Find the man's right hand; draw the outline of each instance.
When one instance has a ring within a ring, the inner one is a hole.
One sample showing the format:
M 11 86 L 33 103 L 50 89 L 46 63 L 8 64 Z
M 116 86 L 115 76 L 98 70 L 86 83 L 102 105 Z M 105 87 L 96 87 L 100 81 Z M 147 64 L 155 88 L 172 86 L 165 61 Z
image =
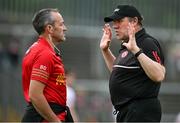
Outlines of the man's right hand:
M 100 46 L 101 50 L 105 51 L 109 49 L 107 48 L 109 48 L 112 37 L 112 33 L 111 28 L 109 24 L 105 24 L 103 30 L 103 35 L 101 39 Z

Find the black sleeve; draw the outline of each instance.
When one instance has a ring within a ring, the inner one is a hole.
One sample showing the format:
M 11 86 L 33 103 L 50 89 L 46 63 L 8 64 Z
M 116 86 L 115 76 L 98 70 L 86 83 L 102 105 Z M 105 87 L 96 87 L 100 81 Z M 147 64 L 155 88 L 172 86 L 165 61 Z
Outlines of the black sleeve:
M 150 58 L 155 61 L 161 64 L 164 64 L 164 56 L 161 49 L 160 45 L 157 40 L 150 37 L 145 38 L 142 42 L 141 42 L 139 47 L 142 48 L 143 52 Z

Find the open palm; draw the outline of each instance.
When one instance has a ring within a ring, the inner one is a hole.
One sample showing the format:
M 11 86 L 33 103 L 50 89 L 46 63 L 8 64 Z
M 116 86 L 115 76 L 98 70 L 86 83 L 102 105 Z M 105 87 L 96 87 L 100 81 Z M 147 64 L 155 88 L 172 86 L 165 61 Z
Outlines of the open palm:
M 135 34 L 135 29 L 133 25 L 134 24 L 129 23 L 128 30 L 129 40 L 126 44 L 125 41 L 123 44 L 126 48 L 134 53 L 134 51 L 135 53 L 138 48 L 136 43 Z
M 103 35 L 101 39 L 100 46 L 101 49 L 104 50 L 108 49 L 109 46 L 112 38 L 112 33 L 111 28 L 109 24 L 105 24 L 103 30 Z

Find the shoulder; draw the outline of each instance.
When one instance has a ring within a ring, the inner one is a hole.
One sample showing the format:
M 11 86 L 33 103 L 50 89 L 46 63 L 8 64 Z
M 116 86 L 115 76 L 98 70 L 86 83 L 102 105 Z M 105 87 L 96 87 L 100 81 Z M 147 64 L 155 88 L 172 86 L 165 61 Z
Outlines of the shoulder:
M 54 55 L 53 51 L 50 50 L 46 48 L 43 49 L 42 48 L 40 54 L 46 56 L 51 57 L 55 56 Z
M 150 35 L 146 33 L 147 34 L 144 34 L 142 42 L 151 43 L 157 43 L 158 42 L 157 39 Z
M 38 53 L 38 57 L 40 57 L 51 58 L 49 59 L 53 58 L 54 54 L 51 50 L 45 47 L 41 47 L 37 52 Z
M 38 64 L 39 64 L 53 65 L 54 64 L 53 55 L 52 51 L 47 49 L 46 47 L 40 47 L 42 48 L 32 49 L 34 51 L 31 51 L 31 54 L 34 55 L 34 62 Z
M 139 44 L 139 45 L 143 50 L 143 51 L 147 56 L 156 61 L 159 62 L 159 60 L 158 60 L 160 56 L 161 63 L 164 63 L 164 57 L 162 49 L 159 42 L 158 41 L 158 40 L 151 36 L 147 34 L 144 38 Z M 158 59 L 157 57 L 158 55 Z
M 141 47 L 148 48 L 156 48 L 154 47 L 160 48 L 160 45 L 157 39 L 152 36 L 148 34 L 145 34 L 139 44 Z

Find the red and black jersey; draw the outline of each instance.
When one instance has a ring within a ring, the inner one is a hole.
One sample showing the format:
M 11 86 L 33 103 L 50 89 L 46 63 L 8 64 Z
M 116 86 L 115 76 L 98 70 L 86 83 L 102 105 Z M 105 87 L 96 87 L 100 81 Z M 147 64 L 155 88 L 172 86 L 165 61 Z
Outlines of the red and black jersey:
M 119 52 L 119 56 L 116 59 L 113 65 L 113 69 L 110 77 L 109 86 L 111 98 L 113 105 L 116 106 L 116 105 L 121 106 L 134 99 L 152 98 L 158 96 L 160 85 L 160 83 L 154 82 L 148 77 L 141 66 L 139 62 L 132 52 L 125 47 L 123 45 Z M 164 64 L 164 57 L 160 46 L 157 40 L 152 37 L 145 32 L 145 29 L 143 29 L 138 32 L 135 34 L 137 44 L 143 51 L 145 55 L 146 55 L 153 60 L 161 64 Z
M 63 106 L 66 106 L 66 86 L 65 75 L 64 66 L 60 57 L 56 55 L 56 54 L 53 49 L 46 40 L 45 38 L 41 37 L 40 36 L 37 42 L 36 42 L 29 48 L 24 57 L 22 65 L 22 72 L 23 88 L 25 100 L 28 102 L 30 102 L 29 96 L 28 91 L 29 93 L 29 89 L 30 81 L 32 80 L 36 80 L 41 82 L 46 85 L 44 89 L 44 94 L 48 102 L 52 102 Z M 36 90 L 37 92 L 38 94 L 38 90 Z

